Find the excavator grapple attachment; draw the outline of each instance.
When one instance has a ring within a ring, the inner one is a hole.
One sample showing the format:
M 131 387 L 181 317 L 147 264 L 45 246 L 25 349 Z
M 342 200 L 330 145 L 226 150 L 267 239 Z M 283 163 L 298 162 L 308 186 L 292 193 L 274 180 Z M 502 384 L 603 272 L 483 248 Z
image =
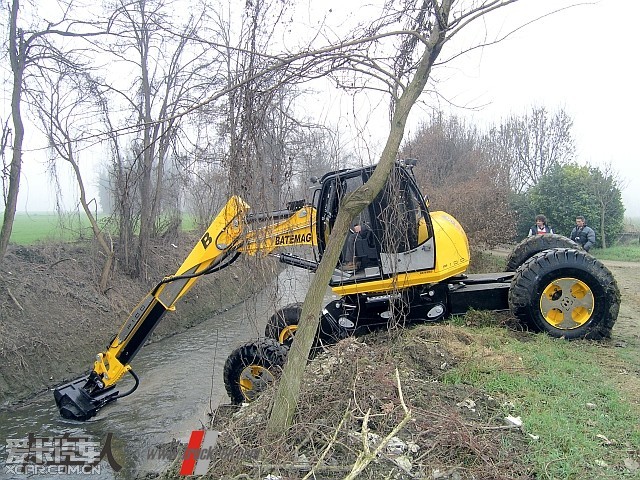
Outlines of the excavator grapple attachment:
M 90 375 L 86 375 L 73 381 L 58 387 L 54 390 L 54 397 L 60 413 L 63 418 L 81 421 L 85 421 L 96 415 L 99 409 L 119 397 L 119 392 L 112 387 L 114 386 L 99 390 L 94 393 L 89 393 L 87 386 L 94 383 L 90 381 Z

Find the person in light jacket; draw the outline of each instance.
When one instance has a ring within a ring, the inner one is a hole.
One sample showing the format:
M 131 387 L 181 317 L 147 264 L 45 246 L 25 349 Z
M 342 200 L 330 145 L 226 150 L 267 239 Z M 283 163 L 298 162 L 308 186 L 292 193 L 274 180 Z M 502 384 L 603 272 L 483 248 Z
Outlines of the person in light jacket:
M 593 229 L 586 225 L 586 221 L 584 216 L 576 216 L 576 227 L 574 227 L 569 237 L 577 243 L 581 245 L 584 250 L 588 252 L 596 243 L 596 235 Z
M 530 237 L 535 235 L 542 234 L 553 234 L 553 229 L 547 224 L 547 220 L 545 215 L 540 214 L 535 217 L 535 224 L 530 228 L 528 236 Z

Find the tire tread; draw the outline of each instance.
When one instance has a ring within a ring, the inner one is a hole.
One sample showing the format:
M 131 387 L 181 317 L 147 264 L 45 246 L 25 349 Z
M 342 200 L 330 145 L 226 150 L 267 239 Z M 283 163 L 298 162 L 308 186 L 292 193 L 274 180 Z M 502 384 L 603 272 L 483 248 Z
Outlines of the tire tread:
M 609 338 L 619 312 L 620 298 L 620 292 L 615 279 L 606 266 L 596 258 L 581 250 L 566 248 L 558 248 L 537 253 L 525 261 L 518 269 L 512 281 L 509 293 L 509 303 L 512 313 L 533 328 L 544 331 L 554 336 L 559 336 L 554 328 L 531 313 L 536 309 L 532 306 L 538 301 L 536 294 L 541 277 L 557 271 L 559 277 L 563 275 L 562 271 L 569 269 L 573 271 L 579 271 L 594 278 L 597 283 L 602 289 L 602 295 L 596 295 L 596 300 L 604 304 L 597 317 L 592 318 L 584 325 L 573 330 L 564 331 L 563 336 L 568 339 L 579 338 L 598 340 Z M 600 310 L 597 304 L 595 310 Z
M 225 363 L 223 373 L 225 388 L 230 399 L 233 404 L 240 404 L 246 401 L 239 384 L 239 377 L 245 367 L 254 364 L 259 365 L 268 369 L 275 376 L 284 365 L 286 361 L 288 350 L 277 341 L 270 338 L 264 338 L 243 345 L 234 350 L 228 357 Z

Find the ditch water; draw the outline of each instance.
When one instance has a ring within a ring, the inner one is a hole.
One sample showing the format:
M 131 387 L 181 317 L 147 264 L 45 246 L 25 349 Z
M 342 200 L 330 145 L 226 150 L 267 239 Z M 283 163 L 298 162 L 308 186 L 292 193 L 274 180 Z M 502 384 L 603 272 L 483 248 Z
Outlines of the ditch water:
M 7 439 L 26 440 L 30 433 L 37 438 L 59 439 L 64 436 L 89 438 L 89 450 L 101 449 L 110 435 L 113 458 L 122 468 L 117 474 L 111 467 L 106 456 L 99 464 L 99 470 L 89 475 L 74 475 L 74 478 L 107 479 L 132 479 L 147 472 L 161 472 L 171 461 L 150 458 L 176 441 L 187 443 L 193 430 L 197 430 L 207 423 L 209 412 L 220 404 L 229 403 L 222 377 L 224 362 L 233 349 L 262 335 L 267 319 L 276 309 L 293 302 L 303 301 L 311 276 L 308 272 L 290 267 L 282 272 L 274 284 L 242 304 L 185 332 L 144 347 L 131 363 L 140 380 L 140 386 L 134 393 L 103 408 L 96 417 L 84 423 L 65 420 L 59 416 L 51 391 L 42 393 L 22 407 L 0 412 L 0 479 L 25 479 L 28 475 L 17 475 L 7 463 L 9 452 Z M 29 476 L 38 480 L 67 478 L 52 471 Z M 121 392 L 129 389 L 128 381 L 122 381 Z

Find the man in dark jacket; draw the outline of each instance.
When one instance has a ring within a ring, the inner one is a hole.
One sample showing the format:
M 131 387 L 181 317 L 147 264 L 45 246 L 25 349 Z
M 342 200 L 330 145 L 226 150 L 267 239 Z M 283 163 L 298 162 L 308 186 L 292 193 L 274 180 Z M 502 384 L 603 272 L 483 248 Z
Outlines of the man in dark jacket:
M 595 246 L 596 238 L 595 232 L 593 229 L 586 225 L 586 221 L 584 216 L 576 216 L 576 227 L 574 227 L 570 235 L 570 238 L 583 247 L 585 251 L 589 251 L 591 247 Z

